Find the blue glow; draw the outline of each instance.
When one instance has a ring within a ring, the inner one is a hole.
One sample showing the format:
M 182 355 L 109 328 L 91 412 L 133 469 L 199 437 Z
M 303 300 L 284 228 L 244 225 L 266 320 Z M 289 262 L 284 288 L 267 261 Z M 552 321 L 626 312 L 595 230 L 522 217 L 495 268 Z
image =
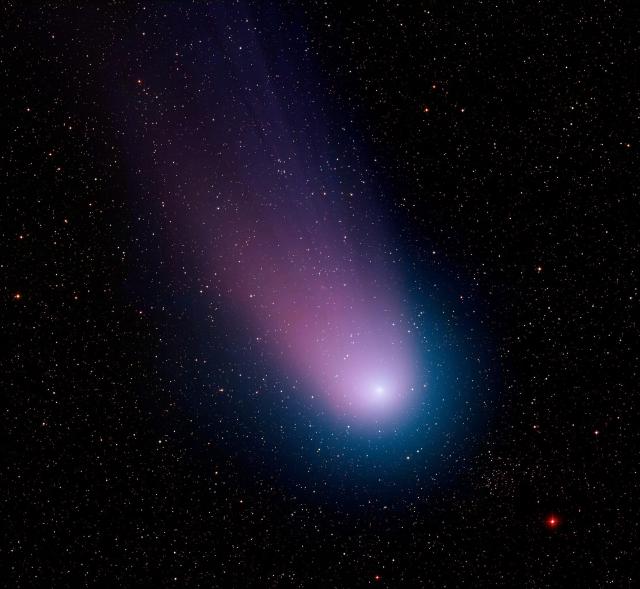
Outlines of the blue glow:
M 204 8 L 186 22 L 179 6 L 167 7 L 171 46 L 158 37 L 152 50 L 129 52 L 149 58 L 139 66 L 140 81 L 114 95 L 114 104 L 130 104 L 145 86 L 137 109 L 121 109 L 133 179 L 140 187 L 141 237 L 160 260 L 154 275 L 138 277 L 146 296 L 184 321 L 164 319 L 167 339 L 181 342 L 174 349 L 190 348 L 199 363 L 194 367 L 166 368 L 167 378 L 186 391 L 185 398 L 197 414 L 201 435 L 258 474 L 311 499 L 339 495 L 347 502 L 409 494 L 454 476 L 488 418 L 486 403 L 496 386 L 490 346 L 484 330 L 472 317 L 483 315 L 477 301 L 472 313 L 460 306 L 458 292 L 468 286 L 444 272 L 412 261 L 415 255 L 388 226 L 390 202 L 378 196 L 385 179 L 372 163 L 352 124 L 340 121 L 305 50 L 304 32 L 292 25 L 300 39 L 300 53 L 280 57 L 278 36 L 267 29 L 255 32 L 241 8 Z M 189 90 L 171 71 L 171 55 L 190 52 L 182 76 L 190 81 Z M 184 298 L 178 301 L 164 293 L 163 282 L 184 286 Z M 350 332 L 363 334 L 354 359 L 348 356 Z M 190 340 L 185 343 L 185 320 Z

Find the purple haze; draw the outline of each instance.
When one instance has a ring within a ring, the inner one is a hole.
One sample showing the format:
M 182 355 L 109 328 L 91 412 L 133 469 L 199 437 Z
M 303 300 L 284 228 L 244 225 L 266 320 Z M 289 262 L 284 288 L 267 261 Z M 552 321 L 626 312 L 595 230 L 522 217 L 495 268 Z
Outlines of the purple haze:
M 214 20 L 195 23 L 181 44 L 165 46 L 160 38 L 155 49 L 144 48 L 149 62 L 127 66 L 140 73 L 133 79 L 122 78 L 128 102 L 127 125 L 140 182 L 152 199 L 171 252 L 167 254 L 179 268 L 182 254 L 195 258 L 205 292 L 247 326 L 254 346 L 259 346 L 298 382 L 299 394 L 319 399 L 330 414 L 361 424 L 392 423 L 410 412 L 425 384 L 420 372 L 418 347 L 407 312 L 403 284 L 395 269 L 402 264 L 383 229 L 375 197 L 378 190 L 357 141 L 341 126 L 329 121 L 321 99 L 323 90 L 304 55 L 289 59 L 269 52 L 269 39 L 263 34 L 259 45 L 252 29 L 225 24 L 223 13 Z M 204 36 L 209 26 L 218 32 L 205 44 L 193 44 L 191 37 Z

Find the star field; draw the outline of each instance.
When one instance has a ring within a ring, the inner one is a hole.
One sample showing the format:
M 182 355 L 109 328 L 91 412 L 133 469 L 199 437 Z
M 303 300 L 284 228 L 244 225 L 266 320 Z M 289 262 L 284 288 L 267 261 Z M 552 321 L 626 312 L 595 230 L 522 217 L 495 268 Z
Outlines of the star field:
M 5 450 L 2 549 L 8 586 L 432 587 L 633 587 L 638 581 L 638 555 L 637 304 L 638 295 L 637 92 L 633 14 L 625 3 L 432 3 L 208 2 L 6 5 L 0 67 L 3 84 L 3 323 L 6 345 L 3 364 Z

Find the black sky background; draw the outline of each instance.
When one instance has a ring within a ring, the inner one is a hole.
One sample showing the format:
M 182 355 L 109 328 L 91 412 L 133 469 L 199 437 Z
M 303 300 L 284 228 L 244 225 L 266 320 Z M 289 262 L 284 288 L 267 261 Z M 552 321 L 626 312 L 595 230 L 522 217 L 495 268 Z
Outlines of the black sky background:
M 115 47 L 142 26 L 151 37 L 156 19 L 162 19 L 162 3 L 42 4 L 8 3 L 2 10 L 2 244 L 4 352 L 2 366 L 4 399 L 3 558 L 7 586 L 415 587 L 524 586 L 633 587 L 638 581 L 638 521 L 637 340 L 638 256 L 637 123 L 637 14 L 630 3 L 476 2 L 432 3 L 283 3 L 279 15 L 301 21 L 314 59 L 328 86 L 333 104 L 367 141 L 385 185 L 382 205 L 413 257 L 417 273 L 426 261 L 468 288 L 459 294 L 479 313 L 496 342 L 502 380 L 489 429 L 457 469 L 457 483 L 410 500 L 349 511 L 338 505 L 308 502 L 216 443 L 215 423 L 203 437 L 187 384 L 202 378 L 190 357 L 196 343 L 187 302 L 192 282 L 176 280 L 170 296 L 185 308 L 164 318 L 141 297 L 133 276 L 153 258 L 139 238 L 119 129 L 109 111 L 107 82 Z M 258 24 L 266 4 L 249 5 Z M 554 513 L 561 524 L 551 528 L 544 522 Z

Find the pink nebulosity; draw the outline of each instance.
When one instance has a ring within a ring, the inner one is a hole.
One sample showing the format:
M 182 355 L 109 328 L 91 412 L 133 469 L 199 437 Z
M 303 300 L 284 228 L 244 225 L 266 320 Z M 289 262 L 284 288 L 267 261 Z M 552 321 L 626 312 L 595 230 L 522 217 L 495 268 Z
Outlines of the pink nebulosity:
M 130 85 L 140 109 L 127 115 L 132 153 L 137 156 L 134 166 L 144 185 L 144 194 L 160 205 L 158 213 L 170 252 L 166 257 L 185 275 L 185 258 L 195 258 L 198 278 L 226 311 L 231 311 L 239 333 L 250 333 L 251 346 L 276 363 L 297 382 L 296 389 L 310 398 L 319 399 L 330 413 L 358 423 L 393 423 L 409 412 L 423 384 L 418 368 L 418 354 L 403 294 L 405 289 L 395 269 L 401 264 L 385 235 L 373 195 L 378 192 L 357 145 L 343 128 L 323 118 L 318 86 L 302 52 L 293 68 L 277 53 L 268 60 L 252 27 L 240 26 L 220 8 L 211 24 L 227 57 L 217 48 L 202 52 L 185 77 L 174 78 L 174 67 L 167 69 L 165 59 L 173 50 L 149 54 L 149 64 L 137 64 L 145 93 L 136 78 Z
M 418 350 L 407 309 L 397 256 L 383 230 L 372 199 L 365 193 L 348 193 L 337 188 L 338 181 L 310 171 L 321 167 L 311 155 L 308 159 L 278 154 L 272 143 L 265 153 L 262 138 L 247 132 L 240 141 L 242 148 L 226 155 L 213 174 L 210 154 L 170 153 L 176 177 L 162 182 L 175 242 L 190 241 L 198 255 L 203 277 L 223 298 L 226 309 L 233 309 L 236 317 L 250 329 L 253 347 L 260 346 L 261 353 L 274 360 L 298 383 L 297 390 L 324 403 L 324 410 L 358 423 L 396 422 L 409 412 L 424 384 L 418 368 Z
M 351 233 L 361 238 L 356 246 L 352 246 L 340 214 L 334 214 L 332 205 L 311 195 L 298 201 L 264 203 L 261 198 L 244 198 L 242 207 L 231 205 L 218 209 L 211 220 L 202 223 L 206 233 L 216 235 L 210 247 L 212 268 L 228 298 L 251 327 L 252 335 L 266 353 L 275 357 L 283 369 L 300 382 L 299 390 L 310 397 L 319 398 L 330 413 L 363 423 L 393 422 L 408 411 L 418 389 L 416 346 L 398 293 L 399 285 L 374 225 L 369 223 L 365 232 L 352 228 Z M 373 246 L 365 247 L 362 233 Z

